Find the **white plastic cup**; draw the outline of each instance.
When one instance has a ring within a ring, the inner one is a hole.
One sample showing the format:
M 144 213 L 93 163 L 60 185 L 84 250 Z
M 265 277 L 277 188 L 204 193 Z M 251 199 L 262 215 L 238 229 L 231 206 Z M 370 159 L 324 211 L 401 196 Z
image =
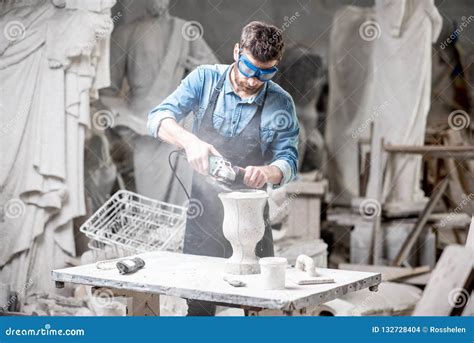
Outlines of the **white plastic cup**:
M 261 271 L 261 275 L 262 285 L 263 289 L 268 290 L 276 290 L 285 289 L 285 279 L 287 263 L 287 259 L 283 257 L 263 257 L 265 258 L 260 258 L 259 262 Z

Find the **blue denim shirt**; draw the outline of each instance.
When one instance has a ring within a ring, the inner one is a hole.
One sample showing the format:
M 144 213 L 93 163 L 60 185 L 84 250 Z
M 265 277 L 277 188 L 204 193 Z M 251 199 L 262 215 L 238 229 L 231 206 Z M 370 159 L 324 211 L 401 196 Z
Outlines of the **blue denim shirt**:
M 230 69 L 228 65 L 201 65 L 189 74 L 181 83 L 175 91 L 149 113 L 147 126 L 149 131 L 156 138 L 161 121 L 166 118 L 172 118 L 179 121 L 192 111 L 194 115 L 193 132 L 197 131 L 213 91 L 222 73 L 227 72 L 227 77 L 222 90 L 218 98 L 213 118 L 213 126 L 223 136 L 231 137 L 239 134 L 247 125 L 264 99 L 265 87 L 268 93 L 262 113 L 260 133 L 263 153 L 269 148 L 273 157 L 271 163 L 282 171 L 283 177 L 280 185 L 291 181 L 295 176 L 297 171 L 299 127 L 293 100 L 289 94 L 273 81 L 266 82 L 264 86 L 254 97 L 243 99 L 235 93 L 229 77 Z

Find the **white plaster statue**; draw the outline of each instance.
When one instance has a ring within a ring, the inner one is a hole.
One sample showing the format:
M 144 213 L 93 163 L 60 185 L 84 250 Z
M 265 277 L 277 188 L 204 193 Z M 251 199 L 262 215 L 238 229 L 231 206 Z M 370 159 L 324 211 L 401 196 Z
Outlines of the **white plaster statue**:
M 359 142 L 369 139 L 370 131 L 370 122 L 375 112 L 365 110 L 368 106 L 369 81 L 371 72 L 373 41 L 362 39 L 359 29 L 363 24 L 374 20 L 374 9 L 369 7 L 365 8 L 353 6 L 346 6 L 337 11 L 334 17 L 331 30 L 328 62 L 329 86 L 329 99 L 325 135 L 328 152 L 328 159 L 326 168 L 330 191 L 334 193 L 334 202 L 346 204 L 354 197 L 359 196 L 359 173 L 358 150 Z
M 331 39 L 329 75 L 331 85 L 326 134 L 328 149 L 328 176 L 330 180 L 330 188 L 338 202 L 348 202 L 353 196 L 359 196 L 359 141 L 368 140 L 370 133 L 370 124 L 374 122 L 374 130 L 370 146 L 371 156 L 370 176 L 367 188 L 367 197 L 380 199 L 385 203 L 415 203 L 425 200 L 420 188 L 420 157 L 404 155 L 399 155 L 387 162 L 386 157 L 380 155 L 381 138 L 385 138 L 385 143 L 405 145 L 423 145 L 426 119 L 430 104 L 431 76 L 431 45 L 439 35 L 442 20 L 432 0 L 377 0 L 374 8 L 359 8 L 350 6 L 342 9 L 335 16 Z M 377 176 L 385 170 L 382 190 Z
M 75 245 L 73 231 L 73 219 L 85 213 L 83 178 L 83 157 L 85 133 L 90 124 L 89 101 L 98 95 L 98 89 L 109 85 L 108 69 L 108 38 L 113 26 L 110 16 L 110 9 L 115 0 L 90 1 L 56 1 L 44 0 L 35 2 L 12 0 L 0 2 L 0 26 L 2 34 L 0 38 L 0 77 L 1 81 L 0 114 L 1 121 L 0 150 L 2 161 L 0 171 L 1 203 L 0 232 L 0 282 L 9 284 L 11 290 L 19 293 L 20 297 L 38 291 L 54 291 L 54 285 L 49 277 L 52 269 L 65 267 L 67 258 L 75 255 Z
M 101 98 L 101 102 L 118 114 L 113 123 L 118 127 L 133 129 L 133 154 L 136 189 L 138 193 L 159 200 L 182 205 L 185 201 L 185 196 L 180 186 L 172 174 L 168 164 L 168 155 L 174 148 L 150 136 L 146 128 L 147 114 L 178 86 L 185 74 L 201 64 L 210 64 L 218 62 L 216 58 L 202 37 L 203 33 L 197 25 L 191 27 L 188 22 L 168 14 L 169 0 L 150 0 L 145 3 L 149 15 L 117 27 L 112 35 L 111 60 L 111 71 L 112 89 L 107 90 Z M 186 161 L 178 159 L 176 167 L 180 177 L 189 189 L 192 173 Z
M 406 204 L 423 202 L 425 197 L 420 187 L 421 173 L 421 156 L 397 154 L 387 160 L 387 156 L 380 155 L 381 138 L 385 138 L 385 144 L 404 145 L 423 145 L 428 112 L 430 107 L 432 62 L 432 42 L 436 42 L 442 27 L 442 19 L 432 0 L 376 0 L 376 20 L 380 27 L 381 34 L 380 39 L 374 39 L 374 74 L 371 89 L 371 105 L 375 108 L 382 107 L 385 102 L 389 105 L 374 120 L 374 130 L 371 146 L 371 166 L 367 194 L 368 198 L 377 198 L 378 193 L 383 203 Z M 381 189 L 376 176 L 380 170 L 378 160 L 386 171 L 383 180 L 383 189 Z

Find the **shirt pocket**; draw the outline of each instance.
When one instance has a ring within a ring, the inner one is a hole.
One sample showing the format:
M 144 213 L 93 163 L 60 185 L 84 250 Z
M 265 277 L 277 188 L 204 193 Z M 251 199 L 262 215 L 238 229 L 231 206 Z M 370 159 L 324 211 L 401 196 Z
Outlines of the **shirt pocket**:
M 271 128 L 262 128 L 260 131 L 262 147 L 263 152 L 264 151 L 266 151 L 273 141 L 274 139 L 275 134 L 275 130 Z

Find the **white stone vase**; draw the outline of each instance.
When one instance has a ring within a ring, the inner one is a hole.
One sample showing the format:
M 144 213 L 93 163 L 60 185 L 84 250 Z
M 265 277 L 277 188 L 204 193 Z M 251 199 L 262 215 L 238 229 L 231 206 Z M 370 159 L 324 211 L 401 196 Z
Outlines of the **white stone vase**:
M 259 190 L 241 190 L 228 193 L 220 193 L 219 196 L 223 204 L 224 209 L 223 232 L 224 236 L 231 244 L 233 251 L 232 256 L 227 260 L 226 267 L 226 272 L 230 274 L 256 274 L 260 273 L 260 269 L 257 256 L 255 254 L 255 249 L 258 242 L 262 239 L 265 229 L 265 225 L 263 215 L 264 208 L 267 201 L 268 195 L 265 191 Z

